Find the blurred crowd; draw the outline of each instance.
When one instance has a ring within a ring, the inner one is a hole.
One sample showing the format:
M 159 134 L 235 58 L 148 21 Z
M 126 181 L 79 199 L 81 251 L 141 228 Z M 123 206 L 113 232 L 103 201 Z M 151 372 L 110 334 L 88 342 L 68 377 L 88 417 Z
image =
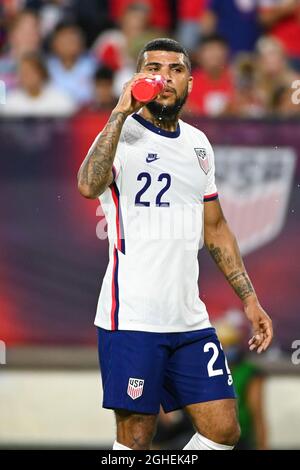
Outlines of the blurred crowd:
M 194 86 L 184 111 L 206 116 L 234 116 L 247 118 L 300 116 L 300 26 L 300 0 L 22 0 L 0 0 L 0 78 L 6 85 L 6 104 L 0 106 L 0 114 L 8 116 L 69 116 L 79 112 L 110 110 L 116 103 L 124 83 L 133 75 L 138 52 L 147 41 L 157 37 L 173 37 L 189 50 L 193 66 Z

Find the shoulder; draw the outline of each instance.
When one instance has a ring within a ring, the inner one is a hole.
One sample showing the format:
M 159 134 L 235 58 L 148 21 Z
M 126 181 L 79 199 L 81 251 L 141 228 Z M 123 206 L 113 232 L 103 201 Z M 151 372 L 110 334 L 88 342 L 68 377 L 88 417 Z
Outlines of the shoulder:
M 210 142 L 205 133 L 194 126 L 180 119 L 179 122 L 181 129 L 181 131 L 187 134 L 188 134 L 194 138 L 199 140 L 204 146 L 209 146 L 207 147 L 211 148 L 211 146 Z
M 123 142 L 127 144 L 132 145 L 136 144 L 140 142 L 146 138 L 147 130 L 147 129 L 140 124 L 139 123 L 136 119 L 134 119 L 133 115 L 129 115 L 131 116 L 128 116 L 123 125 L 121 133 L 119 142 Z

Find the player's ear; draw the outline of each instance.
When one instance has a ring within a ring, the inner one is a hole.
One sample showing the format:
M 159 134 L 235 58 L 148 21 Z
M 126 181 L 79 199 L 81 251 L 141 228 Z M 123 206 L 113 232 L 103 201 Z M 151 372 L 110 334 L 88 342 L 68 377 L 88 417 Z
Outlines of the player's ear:
M 193 86 L 193 78 L 191 75 L 188 80 L 188 94 L 190 94 L 192 90 Z

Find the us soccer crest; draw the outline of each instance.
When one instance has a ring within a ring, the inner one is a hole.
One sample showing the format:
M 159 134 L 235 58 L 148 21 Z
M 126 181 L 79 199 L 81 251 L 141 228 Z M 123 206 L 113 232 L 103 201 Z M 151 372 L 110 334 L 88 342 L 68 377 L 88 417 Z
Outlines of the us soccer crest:
M 201 168 L 204 172 L 206 174 L 208 173 L 209 169 L 209 161 L 207 153 L 205 148 L 194 148 L 196 154 Z
M 293 148 L 281 147 L 276 148 L 262 147 L 245 147 L 226 146 L 222 147 L 215 147 L 216 173 L 217 186 L 224 214 L 237 238 L 242 255 L 251 253 L 277 237 L 283 229 L 289 205 L 289 198 L 296 166 L 297 156 Z
M 143 391 L 144 384 L 144 380 L 135 378 L 129 378 L 127 393 L 130 397 L 134 400 L 138 398 L 142 395 Z

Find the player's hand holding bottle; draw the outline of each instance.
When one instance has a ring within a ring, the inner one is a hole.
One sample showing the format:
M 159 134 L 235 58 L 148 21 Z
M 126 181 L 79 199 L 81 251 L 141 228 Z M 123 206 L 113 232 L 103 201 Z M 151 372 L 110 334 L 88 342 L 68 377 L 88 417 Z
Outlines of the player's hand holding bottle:
M 158 74 L 146 73 L 136 73 L 133 78 L 124 85 L 123 89 L 118 102 L 113 112 L 121 112 L 128 116 L 131 114 L 136 112 L 144 106 L 146 102 L 139 102 L 133 97 L 132 93 L 132 89 L 134 82 L 140 79 L 146 78 L 155 79 Z

